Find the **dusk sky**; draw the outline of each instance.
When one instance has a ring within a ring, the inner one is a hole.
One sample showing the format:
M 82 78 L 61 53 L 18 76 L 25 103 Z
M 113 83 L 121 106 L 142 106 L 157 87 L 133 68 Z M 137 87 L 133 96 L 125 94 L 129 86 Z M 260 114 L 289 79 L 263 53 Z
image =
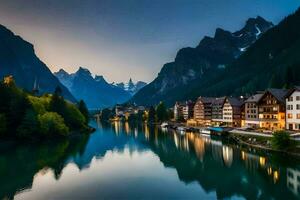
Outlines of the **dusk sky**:
M 242 27 L 247 18 L 259 15 L 276 24 L 285 16 L 296 10 L 300 5 L 300 0 L 0 0 L 0 23 L 33 44 L 38 55 L 49 67 L 54 72 L 63 67 L 67 72 L 74 72 L 80 66 L 88 68 L 95 74 L 103 75 L 109 81 L 126 81 L 131 77 L 135 80 L 150 81 L 154 79 L 164 63 L 173 61 L 178 49 L 187 46 L 196 46 L 204 35 L 213 35 L 215 29 L 219 27 L 233 31 Z

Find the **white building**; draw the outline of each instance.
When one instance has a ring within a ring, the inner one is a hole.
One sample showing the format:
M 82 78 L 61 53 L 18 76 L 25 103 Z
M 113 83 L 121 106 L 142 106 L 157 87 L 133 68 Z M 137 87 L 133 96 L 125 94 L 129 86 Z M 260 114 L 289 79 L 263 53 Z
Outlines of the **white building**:
M 291 90 L 289 92 L 286 96 L 286 129 L 291 130 L 297 131 L 300 130 L 300 88 L 298 85 Z

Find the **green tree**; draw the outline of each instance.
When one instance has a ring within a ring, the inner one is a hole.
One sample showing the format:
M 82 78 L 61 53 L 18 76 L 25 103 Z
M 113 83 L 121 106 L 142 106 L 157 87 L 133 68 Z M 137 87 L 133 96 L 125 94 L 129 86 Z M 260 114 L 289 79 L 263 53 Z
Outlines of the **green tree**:
M 50 105 L 50 111 L 56 112 L 57 113 L 61 115 L 62 116 L 63 116 L 66 109 L 66 104 L 64 99 L 61 95 L 61 88 L 58 86 L 55 90 L 55 91 L 51 98 Z
M 78 104 L 78 108 L 79 110 L 85 118 L 85 123 L 88 124 L 89 120 L 89 112 L 85 103 L 83 100 L 80 100 Z
M 162 102 L 160 102 L 156 108 L 156 111 L 157 119 L 160 123 L 161 122 L 168 120 L 168 112 L 166 107 L 164 103 Z
M 58 136 L 68 136 L 69 134 L 69 128 L 65 125 L 64 120 L 60 115 L 54 112 L 46 112 L 46 113 L 40 116 L 39 115 L 39 120 L 41 128 L 41 130 L 40 128 L 42 134 L 47 137 Z
M 63 113 L 63 117 L 65 122 L 68 127 L 74 130 L 76 130 L 81 129 L 86 127 L 86 120 L 82 113 L 77 108 L 74 104 L 68 103 L 66 103 L 66 107 L 64 112 Z
M 106 108 L 102 110 L 101 113 L 101 118 L 100 118 L 102 122 L 107 122 L 113 117 L 113 113 L 112 110 L 111 110 L 107 108 Z
M 295 142 L 290 139 L 290 134 L 285 131 L 278 131 L 274 133 L 272 138 L 271 140 L 271 144 L 274 149 L 280 150 L 284 150 L 290 148 L 292 148 L 295 144 Z
M 5 114 L 0 114 L 0 136 L 2 136 L 6 134 L 7 130 L 7 124 Z
M 28 109 L 26 112 L 24 117 L 22 121 L 20 126 L 18 127 L 17 132 L 17 136 L 21 138 L 27 138 L 36 136 L 36 135 L 39 131 L 39 123 L 37 115 L 33 109 Z
M 156 112 L 153 106 L 151 106 L 149 110 L 148 117 L 148 123 L 155 123 L 156 121 Z

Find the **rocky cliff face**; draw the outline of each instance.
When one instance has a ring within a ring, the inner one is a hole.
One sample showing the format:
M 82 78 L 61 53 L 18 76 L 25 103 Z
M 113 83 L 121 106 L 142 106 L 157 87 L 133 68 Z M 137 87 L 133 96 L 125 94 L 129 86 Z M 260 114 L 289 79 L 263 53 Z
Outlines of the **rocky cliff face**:
M 235 61 L 239 57 L 268 30 L 273 27 L 272 23 L 265 20 L 261 17 L 250 18 L 242 29 L 233 33 L 219 28 L 216 31 L 214 37 L 204 37 L 196 48 L 192 48 L 190 47 L 179 50 L 174 61 L 170 63 L 165 64 L 159 73 L 156 79 L 138 92 L 130 101 L 140 104 L 144 104 L 148 105 L 155 104 L 162 100 L 168 104 L 172 104 L 177 100 L 186 100 L 188 91 L 193 88 L 196 89 L 201 86 L 202 79 L 205 77 L 209 77 L 213 78 L 215 74 L 224 71 L 228 65 Z
M 57 78 L 53 75 L 49 69 L 35 54 L 33 45 L 16 35 L 15 34 L 0 24 L 0 78 L 4 78 L 2 76 L 13 75 L 14 78 L 18 86 L 27 90 L 30 91 L 33 89 L 35 81 L 38 86 L 41 94 L 46 93 L 53 93 L 57 86 L 61 87 L 64 97 L 71 101 L 75 101 L 75 98 L 71 94 L 66 87 L 61 84 Z
M 91 109 L 95 109 L 113 106 L 118 103 L 123 103 L 128 100 L 132 96 L 128 92 L 118 87 L 111 84 L 107 83 L 103 76 L 97 76 L 93 77 L 88 69 L 80 67 L 76 73 L 70 74 L 65 71 L 61 69 L 61 70 L 55 73 L 56 77 L 66 86 L 77 99 L 82 99 L 86 102 L 87 106 Z

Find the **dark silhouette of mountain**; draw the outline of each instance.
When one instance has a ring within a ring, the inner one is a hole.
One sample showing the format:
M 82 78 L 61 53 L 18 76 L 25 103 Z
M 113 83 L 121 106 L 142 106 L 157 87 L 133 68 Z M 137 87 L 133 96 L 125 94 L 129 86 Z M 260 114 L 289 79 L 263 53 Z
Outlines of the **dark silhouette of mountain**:
M 68 90 L 68 89 L 61 84 L 57 78 L 53 75 L 49 69 L 36 55 L 34 51 L 34 46 L 20 37 L 16 35 L 5 27 L 0 24 L 0 78 L 12 74 L 18 86 L 27 90 L 31 92 L 35 84 L 41 94 L 46 93 L 53 93 L 57 86 L 61 87 L 64 97 L 71 101 L 75 101 L 75 99 Z
M 76 73 L 70 74 L 61 69 L 59 72 L 54 73 L 57 77 L 71 92 L 77 99 L 83 99 L 86 103 L 89 109 L 95 109 L 114 106 L 115 104 L 122 103 L 126 102 L 131 96 L 128 92 L 118 87 L 111 84 L 107 83 L 103 76 L 97 76 L 93 77 L 88 69 L 80 67 Z
M 128 92 L 133 96 L 135 94 L 141 89 L 147 85 L 148 84 L 142 81 L 139 81 L 135 83 L 133 82 L 131 78 L 130 78 L 128 82 L 126 83 L 120 82 L 122 83 L 111 83 L 114 85 Z
M 143 88 L 133 97 L 131 101 L 140 104 L 145 104 L 147 105 L 156 104 L 160 101 L 164 101 L 169 105 L 178 100 L 185 100 L 191 98 L 195 98 L 202 94 L 201 90 L 203 83 L 208 78 L 213 78 L 216 74 L 220 74 L 227 69 L 228 65 L 232 63 L 247 51 L 248 48 L 268 30 L 273 27 L 272 23 L 267 21 L 261 17 L 250 18 L 242 29 L 233 33 L 219 28 L 216 31 L 214 37 L 204 37 L 196 48 L 192 48 L 190 47 L 179 50 L 174 62 L 165 64 L 154 81 Z

